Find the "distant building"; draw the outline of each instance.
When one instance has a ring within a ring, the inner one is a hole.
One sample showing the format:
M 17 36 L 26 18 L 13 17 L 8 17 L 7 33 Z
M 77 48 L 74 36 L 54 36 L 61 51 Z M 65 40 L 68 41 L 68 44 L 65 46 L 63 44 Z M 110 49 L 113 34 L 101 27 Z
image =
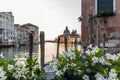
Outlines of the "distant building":
M 0 12 L 0 44 L 12 44 L 15 40 L 15 38 L 14 33 L 15 35 L 14 28 L 14 15 L 13 17 L 12 12 Z
M 14 24 L 15 30 L 15 44 L 17 44 L 21 42 L 21 32 L 22 34 L 20 24 Z
M 21 26 L 23 30 L 22 30 L 25 35 L 21 36 L 25 39 L 23 40 L 28 40 L 29 36 L 29 33 L 32 33 L 33 35 L 34 42 L 38 42 L 38 38 L 39 30 L 38 26 L 34 25 L 30 23 L 28 23 L 21 25 Z
M 82 22 L 81 25 L 81 35 L 82 45 L 83 47 L 87 47 L 88 46 L 90 41 L 92 40 L 92 42 L 95 46 L 96 45 L 103 47 L 116 47 L 120 46 L 120 0 L 81 0 L 82 2 L 82 18 L 83 18 L 81 22 Z
M 67 40 L 67 42 L 70 43 L 74 43 L 75 41 L 76 38 L 79 43 L 80 39 L 80 35 L 78 33 L 77 35 L 77 30 L 72 30 L 71 34 L 70 31 L 68 28 L 68 26 L 66 26 L 65 30 L 64 30 L 62 35 L 60 35 L 60 42 L 64 42 L 66 36 Z

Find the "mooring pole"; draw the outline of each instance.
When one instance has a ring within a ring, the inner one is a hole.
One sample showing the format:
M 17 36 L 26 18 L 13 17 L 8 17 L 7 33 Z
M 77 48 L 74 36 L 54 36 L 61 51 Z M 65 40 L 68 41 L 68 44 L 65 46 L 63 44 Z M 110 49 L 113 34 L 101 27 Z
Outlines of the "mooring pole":
M 43 67 L 44 66 L 45 54 L 45 41 L 44 43 L 45 39 L 44 40 L 45 36 L 44 38 L 44 32 L 42 30 L 40 33 L 40 44 L 41 56 L 41 66 Z
M 67 38 L 65 34 L 64 40 L 65 50 L 66 52 L 67 50 Z
M 58 35 L 57 46 L 57 59 L 59 55 L 59 49 L 60 37 Z
M 75 38 L 75 42 L 74 43 L 76 49 L 77 47 L 77 38 Z
M 29 57 L 32 58 L 33 46 L 33 36 L 31 32 L 29 35 Z

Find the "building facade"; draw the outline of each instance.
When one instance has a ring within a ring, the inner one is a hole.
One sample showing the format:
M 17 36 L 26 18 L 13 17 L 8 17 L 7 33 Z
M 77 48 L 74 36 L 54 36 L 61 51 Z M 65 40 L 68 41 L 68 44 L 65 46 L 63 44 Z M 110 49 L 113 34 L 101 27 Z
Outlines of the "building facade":
M 39 31 L 38 33 L 39 29 L 38 26 L 34 25 L 30 23 L 24 24 L 22 25 L 18 24 L 14 24 L 14 17 L 12 13 L 13 12 L 0 12 L 0 44 L 3 45 L 14 45 L 18 43 L 19 44 L 26 44 L 28 42 L 29 38 L 29 34 L 28 29 L 31 33 L 32 32 L 34 38 L 34 42 L 38 42 L 38 37 Z
M 66 26 L 65 30 L 64 30 L 62 35 L 60 35 L 60 42 L 65 42 L 65 37 L 67 40 L 67 42 L 72 44 L 76 42 L 75 41 L 76 39 L 77 43 L 80 42 L 80 36 L 81 35 L 77 34 L 77 30 L 72 30 L 72 32 L 70 32 L 70 29 L 69 31 L 68 26 Z
M 32 33 L 33 35 L 33 39 L 34 43 L 38 42 L 38 38 L 39 30 L 38 26 L 34 25 L 30 23 L 26 23 L 26 24 L 21 25 L 21 30 L 23 34 L 23 36 L 22 34 L 23 40 L 28 40 L 29 38 L 29 33 Z
M 119 23 L 120 19 L 120 0 L 81 0 L 82 2 L 82 14 L 81 19 L 82 17 L 81 24 L 81 39 L 82 45 L 83 47 L 87 47 L 90 44 L 92 44 L 103 47 L 118 47 L 120 43 L 120 21 Z
M 15 43 L 20 44 L 28 44 L 29 40 L 29 34 L 32 33 L 33 35 L 33 37 L 34 41 L 33 39 L 34 43 L 37 43 L 38 42 L 38 38 L 39 30 L 38 26 L 34 25 L 30 23 L 27 23 L 22 25 L 18 24 L 15 24 L 15 31 L 16 29 L 15 34 L 15 41 L 16 39 Z
M 14 15 L 13 17 L 12 12 L 0 12 L 0 44 L 12 44 L 15 40 L 15 38 L 14 33 L 15 35 L 14 28 Z

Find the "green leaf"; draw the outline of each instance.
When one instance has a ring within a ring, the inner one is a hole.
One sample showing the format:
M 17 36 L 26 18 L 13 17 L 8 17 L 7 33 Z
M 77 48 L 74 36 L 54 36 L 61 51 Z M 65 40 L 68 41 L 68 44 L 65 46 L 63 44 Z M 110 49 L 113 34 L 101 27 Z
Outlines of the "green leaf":
M 99 48 L 97 53 L 94 55 L 99 58 L 103 56 L 103 49 L 101 48 Z

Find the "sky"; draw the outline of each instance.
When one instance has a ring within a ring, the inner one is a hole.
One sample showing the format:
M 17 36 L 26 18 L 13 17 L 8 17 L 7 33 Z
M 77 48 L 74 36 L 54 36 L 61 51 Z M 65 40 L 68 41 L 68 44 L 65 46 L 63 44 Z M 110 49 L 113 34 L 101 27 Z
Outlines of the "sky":
M 80 17 L 81 13 L 81 1 L 79 0 L 0 0 L 0 11 L 3 12 L 12 12 L 14 17 L 14 23 L 17 24 L 22 24 L 31 23 L 38 26 L 39 27 L 39 31 L 44 31 L 45 33 L 45 38 L 48 39 L 53 39 L 57 37 L 59 35 L 63 34 L 63 30 L 64 31 L 67 25 L 71 33 L 72 30 L 77 30 L 78 33 L 80 33 L 80 22 L 78 21 L 78 17 Z

